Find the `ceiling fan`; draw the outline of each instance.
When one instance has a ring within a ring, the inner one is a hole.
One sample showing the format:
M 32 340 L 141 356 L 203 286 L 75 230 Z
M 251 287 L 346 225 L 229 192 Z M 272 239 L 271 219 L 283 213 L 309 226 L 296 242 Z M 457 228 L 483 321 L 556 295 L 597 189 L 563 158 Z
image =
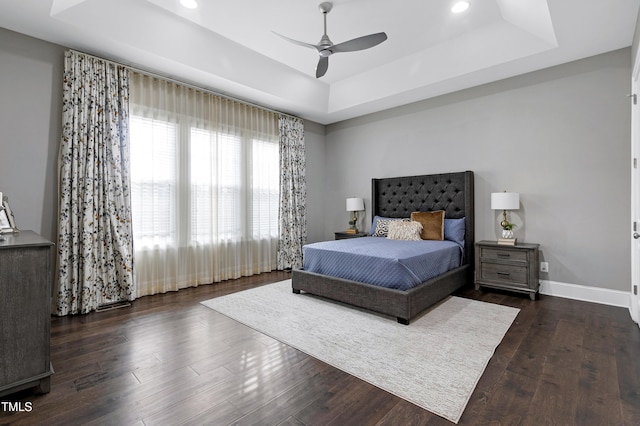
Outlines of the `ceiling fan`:
M 317 50 L 320 56 L 316 69 L 316 79 L 324 76 L 328 68 L 328 57 L 335 53 L 348 52 L 363 50 L 373 47 L 381 43 L 387 39 L 386 33 L 382 32 L 359 37 L 342 43 L 333 44 L 327 34 L 327 15 L 331 10 L 334 5 L 330 2 L 322 2 L 319 6 L 324 18 L 324 33 L 320 41 L 317 45 L 311 44 L 296 40 L 290 38 L 274 32 L 277 35 L 293 43 Z

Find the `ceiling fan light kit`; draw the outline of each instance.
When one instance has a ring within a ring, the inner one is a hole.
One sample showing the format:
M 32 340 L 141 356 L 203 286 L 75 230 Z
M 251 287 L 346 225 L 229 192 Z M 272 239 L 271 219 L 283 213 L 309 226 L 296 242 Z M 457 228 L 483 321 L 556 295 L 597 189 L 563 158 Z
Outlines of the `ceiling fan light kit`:
M 181 5 L 186 8 L 190 9 L 194 9 L 198 7 L 197 1 L 195 0 L 180 0 Z
M 469 2 L 465 1 L 459 1 L 454 4 L 454 5 L 451 10 L 454 13 L 460 13 L 466 11 L 469 7 Z
M 328 57 L 335 53 L 350 52 L 364 50 L 375 46 L 383 42 L 387 39 L 386 33 L 382 32 L 359 37 L 342 43 L 334 44 L 329 38 L 327 34 L 327 14 L 332 10 L 333 4 L 330 2 L 322 2 L 318 7 L 323 14 L 324 24 L 324 33 L 317 45 L 298 41 L 274 32 L 275 34 L 288 41 L 299 45 L 317 50 L 320 57 L 316 69 L 316 78 L 320 78 L 326 74 L 328 67 Z

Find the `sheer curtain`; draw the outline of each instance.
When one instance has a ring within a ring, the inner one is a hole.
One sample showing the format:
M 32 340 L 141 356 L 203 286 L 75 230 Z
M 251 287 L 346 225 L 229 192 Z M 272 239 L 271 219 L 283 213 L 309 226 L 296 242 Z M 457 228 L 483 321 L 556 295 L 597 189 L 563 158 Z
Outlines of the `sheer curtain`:
M 63 95 L 62 137 L 59 154 L 58 280 L 55 301 L 57 315 L 87 313 L 104 304 L 135 299 L 129 180 L 128 110 L 128 72 L 124 67 L 73 51 L 66 51 L 65 56 Z
M 275 113 L 161 79 L 133 72 L 130 85 L 131 179 L 136 283 L 138 296 L 158 293 L 275 270 L 278 235 L 279 168 L 278 117 Z

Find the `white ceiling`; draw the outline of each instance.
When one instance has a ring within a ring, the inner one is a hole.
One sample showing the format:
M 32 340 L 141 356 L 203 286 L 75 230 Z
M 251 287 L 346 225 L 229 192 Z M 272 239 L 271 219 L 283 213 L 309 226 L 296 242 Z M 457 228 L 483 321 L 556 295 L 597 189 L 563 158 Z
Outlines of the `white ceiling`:
M 314 78 L 318 52 L 280 39 L 271 31 L 312 44 L 318 43 L 323 32 L 322 15 L 318 8 L 319 0 L 198 0 L 199 8 L 192 10 L 183 8 L 177 0 L 0 0 L 0 26 L 12 30 L 205 87 L 219 92 L 325 124 L 342 120 L 601 53 L 631 45 L 640 0 L 469 0 L 470 8 L 462 14 L 450 13 L 455 0 L 333 0 L 333 10 L 327 15 L 328 35 L 335 44 L 384 30 L 389 40 L 368 50 L 332 55 L 327 75 L 319 79 Z

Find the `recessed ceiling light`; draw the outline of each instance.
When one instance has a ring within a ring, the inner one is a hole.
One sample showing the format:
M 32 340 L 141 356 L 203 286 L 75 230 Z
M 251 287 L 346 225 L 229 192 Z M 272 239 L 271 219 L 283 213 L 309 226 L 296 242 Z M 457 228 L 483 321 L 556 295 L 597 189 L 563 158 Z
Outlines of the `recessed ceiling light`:
M 463 12 L 467 10 L 469 6 L 469 2 L 465 1 L 460 1 L 456 3 L 455 3 L 451 10 L 454 13 L 459 13 Z
M 198 6 L 197 1 L 195 0 L 180 0 L 181 5 L 186 8 L 193 9 L 197 8 Z

